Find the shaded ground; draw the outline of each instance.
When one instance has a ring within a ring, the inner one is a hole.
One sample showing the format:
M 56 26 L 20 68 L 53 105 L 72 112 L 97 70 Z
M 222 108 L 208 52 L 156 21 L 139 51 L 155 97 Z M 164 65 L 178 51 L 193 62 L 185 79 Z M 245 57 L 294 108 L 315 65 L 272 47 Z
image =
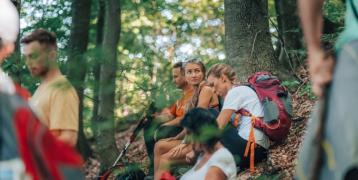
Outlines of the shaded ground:
M 148 168 L 149 162 L 149 160 L 147 156 L 143 138 L 142 133 L 140 133 L 136 141 L 132 144 L 131 145 L 127 151 L 126 155 L 122 159 L 131 163 L 137 163 L 141 165 L 141 169 L 142 169 L 146 172 Z M 91 158 L 87 160 L 84 166 L 85 173 L 86 179 L 96 179 L 97 176 L 99 172 L 100 163 L 95 159 Z M 116 134 L 116 140 L 117 146 L 120 150 L 124 147 L 132 132 L 136 125 L 134 124 L 135 125 L 131 125 L 129 129 L 125 131 Z M 115 161 L 114 159 L 113 162 Z
M 290 133 L 286 141 L 282 144 L 273 146 L 269 151 L 268 159 L 264 162 L 255 165 L 255 174 L 250 174 L 247 170 L 238 174 L 238 179 L 259 179 L 263 178 L 276 179 L 292 179 L 296 162 L 297 153 L 305 130 L 305 126 L 311 109 L 313 105 L 314 101 L 309 99 L 309 95 L 304 93 L 302 90 L 307 84 L 308 80 L 307 71 L 303 68 L 299 71 L 298 76 L 303 83 L 296 88 L 295 88 L 294 92 L 291 92 L 293 99 L 293 106 L 295 117 L 294 116 Z M 130 162 L 139 163 L 142 167 L 142 169 L 147 170 L 148 166 L 148 160 L 145 149 L 143 137 L 140 135 L 136 142 L 131 145 L 125 157 L 123 158 Z M 86 179 L 95 179 L 99 171 L 99 162 L 94 159 L 89 159 L 84 166 L 86 175 Z M 117 145 L 120 149 L 124 146 L 132 131 L 135 125 L 132 125 L 128 130 L 116 134 L 116 139 Z

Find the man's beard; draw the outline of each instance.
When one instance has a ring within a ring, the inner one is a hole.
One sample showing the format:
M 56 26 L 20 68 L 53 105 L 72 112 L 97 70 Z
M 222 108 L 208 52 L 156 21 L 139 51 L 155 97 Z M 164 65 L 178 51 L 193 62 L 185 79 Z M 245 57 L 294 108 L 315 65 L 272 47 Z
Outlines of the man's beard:
M 32 75 L 36 77 L 41 77 L 39 78 L 45 77 L 48 73 L 49 72 L 49 68 L 48 67 L 44 67 L 40 69 L 39 72 L 37 72 L 33 74 Z

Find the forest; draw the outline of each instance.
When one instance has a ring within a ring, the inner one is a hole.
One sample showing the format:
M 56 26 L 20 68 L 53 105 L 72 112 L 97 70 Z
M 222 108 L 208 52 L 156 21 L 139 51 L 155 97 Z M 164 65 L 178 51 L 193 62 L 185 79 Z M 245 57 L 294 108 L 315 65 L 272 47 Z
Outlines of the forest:
M 228 64 L 235 69 L 240 81 L 245 81 L 250 74 L 259 71 L 268 71 L 278 76 L 293 96 L 294 118 L 289 137 L 283 145 L 270 150 L 267 162 L 257 165 L 257 172 L 253 174 L 246 172 L 239 173 L 238 179 L 291 179 L 294 174 L 295 160 L 309 114 L 317 98 L 312 92 L 305 59 L 307 55 L 298 13 L 296 0 L 124 0 L 17 0 L 17 7 L 20 14 L 20 33 L 15 53 L 11 58 L 3 63 L 2 67 L 13 79 L 34 94 L 40 80 L 32 77 L 25 64 L 20 40 L 35 29 L 41 28 L 54 32 L 57 36 L 60 68 L 75 88 L 80 99 L 79 130 L 79 139 L 76 147 L 86 162 L 84 166 L 87 179 L 95 179 L 99 171 L 111 166 L 124 146 L 132 131 L 144 114 L 156 112 L 174 103 L 182 93 L 176 88 L 171 75 L 172 64 L 191 58 L 198 58 L 204 62 L 207 68 L 219 62 Z M 345 4 L 340 0 L 328 0 L 324 5 L 324 29 L 322 41 L 330 49 L 344 26 Z M 143 134 L 139 134 L 137 140 L 132 144 L 124 158 L 126 163 L 138 164 L 144 171 L 149 166 L 143 141 Z

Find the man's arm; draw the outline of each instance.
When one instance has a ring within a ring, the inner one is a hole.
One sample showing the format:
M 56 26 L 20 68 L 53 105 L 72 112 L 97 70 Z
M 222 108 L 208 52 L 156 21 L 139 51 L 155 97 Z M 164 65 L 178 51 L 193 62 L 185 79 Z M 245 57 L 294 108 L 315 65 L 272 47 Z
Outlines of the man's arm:
M 52 134 L 62 141 L 73 146 L 75 146 L 77 142 L 77 134 L 79 126 L 79 100 L 76 92 L 72 87 L 69 89 L 59 88 L 54 91 L 51 103 L 50 114 L 50 119 L 49 128 Z
M 76 145 L 78 136 L 77 133 L 77 131 L 71 130 L 51 130 L 51 133 L 59 140 L 74 147 Z
M 164 123 L 163 125 L 169 126 L 170 125 L 179 125 L 180 120 L 181 118 L 176 117 L 176 114 L 178 101 L 177 101 L 169 107 L 163 109 L 160 114 L 155 117 L 158 118 L 159 122 Z
M 320 42 L 320 39 L 322 35 L 323 21 L 322 9 L 324 1 L 325 0 L 300 0 L 299 3 L 299 14 L 301 18 L 302 27 L 304 34 L 305 40 L 307 44 L 307 48 L 309 52 L 311 51 L 322 50 Z
M 333 68 L 334 62 L 331 56 L 327 58 L 321 46 L 320 40 L 322 35 L 323 21 L 322 9 L 324 0 L 300 0 L 298 6 L 299 4 L 299 14 L 301 18 L 301 22 L 307 47 L 309 71 L 311 76 L 312 84 L 312 89 L 314 93 L 318 96 L 322 96 L 322 91 L 325 85 L 331 81 L 333 72 Z
M 177 117 L 173 119 L 168 121 L 169 122 L 164 123 L 163 126 L 179 126 L 181 121 L 183 117 Z
M 176 104 L 174 104 L 169 107 L 164 108 L 159 114 L 161 115 L 165 114 L 163 115 L 173 115 L 173 111 L 175 111 L 175 107 L 172 107 Z

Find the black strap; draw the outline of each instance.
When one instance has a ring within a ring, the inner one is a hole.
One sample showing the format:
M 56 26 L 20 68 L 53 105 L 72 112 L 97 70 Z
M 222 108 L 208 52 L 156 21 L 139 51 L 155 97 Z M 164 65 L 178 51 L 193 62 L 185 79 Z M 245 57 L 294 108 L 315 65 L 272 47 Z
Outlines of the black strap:
M 224 99 L 219 96 L 216 97 L 218 97 L 219 105 L 219 111 L 220 113 L 223 107 L 224 101 Z

